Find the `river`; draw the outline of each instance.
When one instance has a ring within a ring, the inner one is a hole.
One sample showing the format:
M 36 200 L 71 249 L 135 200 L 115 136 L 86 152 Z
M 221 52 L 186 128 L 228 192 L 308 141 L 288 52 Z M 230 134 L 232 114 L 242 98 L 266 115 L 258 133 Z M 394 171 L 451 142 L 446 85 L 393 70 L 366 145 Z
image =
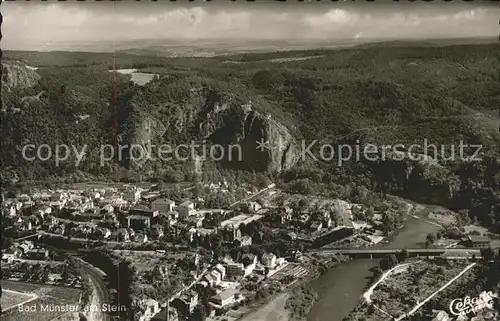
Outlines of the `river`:
M 307 318 L 307 321 L 341 321 L 357 306 L 372 274 L 370 269 L 379 264 L 379 259 L 356 259 L 332 268 L 326 273 L 310 283 L 319 295 L 319 299 L 312 308 Z M 425 241 L 427 233 L 439 231 L 439 227 L 409 216 L 405 224 L 392 239 L 389 244 L 381 244 L 376 247 L 395 248 L 425 247 Z M 415 214 L 420 217 L 426 217 L 429 212 L 436 207 L 424 205 L 422 209 Z

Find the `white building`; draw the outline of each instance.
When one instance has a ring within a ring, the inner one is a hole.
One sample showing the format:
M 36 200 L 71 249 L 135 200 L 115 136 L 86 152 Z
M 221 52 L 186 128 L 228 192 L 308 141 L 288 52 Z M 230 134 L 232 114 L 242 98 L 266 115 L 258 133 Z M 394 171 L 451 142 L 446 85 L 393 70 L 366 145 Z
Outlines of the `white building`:
M 266 253 L 262 256 L 261 260 L 263 265 L 268 268 L 273 269 L 276 265 L 277 256 L 275 255 L 271 253 Z
M 194 204 L 192 201 L 188 200 L 178 205 L 176 211 L 177 209 L 177 211 L 181 217 L 186 217 L 197 214 L 194 208 Z
M 211 298 L 210 300 L 216 308 L 223 308 L 234 303 L 239 301 L 241 299 L 241 295 L 238 290 L 234 289 L 231 288 L 223 291 L 216 295 L 212 297 Z
M 141 191 L 139 190 L 135 190 L 131 189 L 133 190 L 128 190 L 124 192 L 123 197 L 123 199 L 131 203 L 135 203 L 140 199 L 141 195 Z
M 171 212 L 174 210 L 175 206 L 175 202 L 171 200 L 167 199 L 157 199 L 151 203 L 151 206 L 152 210 L 156 210 L 160 212 L 167 212 L 165 213 Z

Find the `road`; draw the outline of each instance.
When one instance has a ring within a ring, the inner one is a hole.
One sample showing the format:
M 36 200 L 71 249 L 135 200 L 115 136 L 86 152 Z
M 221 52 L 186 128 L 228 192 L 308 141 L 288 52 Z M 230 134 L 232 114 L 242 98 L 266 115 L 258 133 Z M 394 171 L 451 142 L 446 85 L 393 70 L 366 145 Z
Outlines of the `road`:
M 33 233 L 35 234 L 28 235 L 14 240 L 14 242 L 18 242 L 24 240 L 32 238 L 39 235 L 39 233 Z

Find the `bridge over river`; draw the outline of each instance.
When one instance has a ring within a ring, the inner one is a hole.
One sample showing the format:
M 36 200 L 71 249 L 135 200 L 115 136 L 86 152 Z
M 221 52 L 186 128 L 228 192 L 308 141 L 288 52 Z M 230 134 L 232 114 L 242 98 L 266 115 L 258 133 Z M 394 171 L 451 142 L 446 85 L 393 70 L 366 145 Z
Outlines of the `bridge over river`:
M 433 256 L 459 257 L 468 258 L 474 257 L 479 258 L 481 257 L 480 248 L 405 248 L 407 249 L 399 248 L 389 248 L 385 249 L 375 248 L 346 249 L 332 248 L 325 247 L 323 248 L 310 251 L 312 252 L 328 254 L 335 254 L 336 253 L 357 258 L 377 258 L 392 254 L 401 254 L 402 250 L 406 250 L 409 256 L 424 256 L 428 257 Z

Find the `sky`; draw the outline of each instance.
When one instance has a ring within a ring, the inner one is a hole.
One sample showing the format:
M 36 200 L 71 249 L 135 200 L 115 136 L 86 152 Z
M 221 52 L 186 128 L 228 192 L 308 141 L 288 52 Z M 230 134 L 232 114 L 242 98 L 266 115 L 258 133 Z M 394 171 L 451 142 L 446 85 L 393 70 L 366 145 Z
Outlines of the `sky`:
M 330 40 L 357 39 L 363 40 L 378 39 L 430 39 L 484 37 L 497 37 L 499 33 L 499 7 L 495 2 L 478 1 L 466 2 L 461 1 L 441 2 L 398 2 L 379 0 L 372 3 L 364 1 L 348 2 L 309 2 L 261 0 L 253 3 L 212 0 L 214 1 L 175 2 L 163 1 L 77 2 L 33 2 L 19 1 L 3 2 L 0 7 L 3 16 L 2 31 L 2 50 L 38 50 L 42 45 L 45 49 L 56 49 L 58 43 L 101 41 L 117 42 L 142 39 L 171 39 L 182 40 L 205 39 L 271 40 L 304 39 Z

